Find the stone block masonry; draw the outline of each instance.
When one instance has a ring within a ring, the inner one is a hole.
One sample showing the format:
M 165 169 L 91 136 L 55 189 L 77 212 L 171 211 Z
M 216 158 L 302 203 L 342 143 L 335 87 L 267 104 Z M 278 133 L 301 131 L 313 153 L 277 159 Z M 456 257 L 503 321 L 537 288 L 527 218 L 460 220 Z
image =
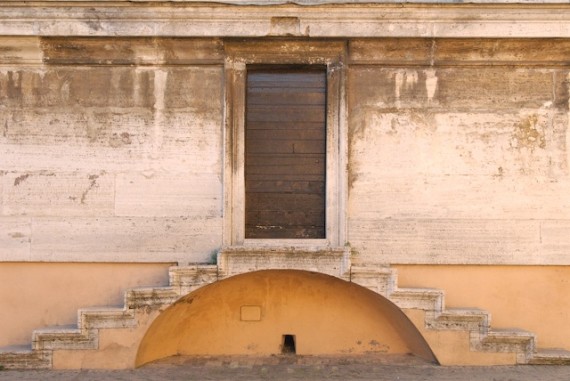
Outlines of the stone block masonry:
M 565 40 L 510 40 L 488 39 L 475 46 L 475 40 L 380 39 L 376 40 L 353 40 L 349 45 L 351 67 L 348 74 L 349 144 L 349 241 L 364 259 L 379 262 L 417 264 L 567 264 L 566 256 L 561 254 L 566 249 L 566 220 L 570 214 L 564 192 L 570 182 L 567 144 L 569 133 L 567 69 L 563 63 Z
M 0 237 L 3 243 L 0 258 L 10 261 L 139 262 L 207 262 L 220 247 L 222 203 L 221 175 L 222 93 L 222 71 L 218 40 L 134 39 L 20 39 L 2 39 L 3 52 L 0 60 L 4 65 L 0 71 L 0 99 L 2 103 L 0 146 L 0 223 L 9 226 Z

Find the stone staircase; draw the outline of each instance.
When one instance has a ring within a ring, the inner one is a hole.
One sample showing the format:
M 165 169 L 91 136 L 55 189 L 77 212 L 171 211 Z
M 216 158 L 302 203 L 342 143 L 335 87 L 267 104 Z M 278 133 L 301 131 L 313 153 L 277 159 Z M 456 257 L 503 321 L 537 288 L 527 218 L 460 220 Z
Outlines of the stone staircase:
M 137 310 L 160 310 L 172 304 L 180 297 L 200 287 L 216 281 L 218 277 L 218 266 L 197 265 L 184 267 L 172 267 L 169 271 L 169 287 L 139 288 L 128 290 L 125 294 L 124 307 L 106 307 L 84 308 L 78 310 L 77 325 L 41 328 L 33 331 L 31 346 L 24 346 L 0 348 L 0 364 L 6 369 L 53 369 L 53 352 L 59 350 L 97 350 L 99 346 L 99 334 L 102 329 L 120 329 L 136 327 L 139 323 L 137 317 Z
M 491 324 L 491 314 L 487 311 L 474 308 L 445 308 L 445 294 L 443 290 L 424 288 L 398 288 L 397 274 L 395 270 L 388 267 L 384 268 L 351 266 L 351 281 L 368 288 L 384 296 L 393 302 L 407 314 L 427 340 L 431 347 L 435 349 L 429 339 L 430 332 L 459 332 L 468 333 L 468 348 L 470 352 L 493 354 L 501 353 L 514 355 L 516 364 L 570 364 L 570 351 L 555 349 L 536 349 L 536 343 L 537 339 L 533 333 L 518 329 L 492 329 Z M 436 357 L 445 365 L 461 365 L 461 360 L 457 361 L 457 357 L 461 358 L 465 353 L 455 353 L 456 358 L 442 359 L 443 356 L 435 351 Z M 414 318 L 412 311 L 423 311 L 423 321 Z M 485 362 L 480 365 L 495 365 L 490 358 L 491 362 Z
M 133 329 L 141 325 L 140 312 L 153 315 L 150 321 L 179 298 L 202 286 L 236 274 L 263 269 L 295 269 L 322 272 L 363 286 L 389 299 L 404 311 L 425 337 L 441 363 L 445 365 L 461 364 L 468 356 L 483 365 L 498 364 L 570 364 L 570 351 L 560 350 L 537 350 L 535 334 L 519 330 L 498 330 L 490 328 L 491 315 L 486 311 L 475 309 L 446 309 L 443 290 L 420 288 L 397 288 L 397 272 L 389 267 L 358 265 L 350 265 L 350 253 L 345 250 L 303 251 L 303 260 L 299 261 L 299 252 L 295 249 L 267 250 L 235 249 L 230 248 L 218 254 L 218 265 L 200 265 L 170 268 L 170 286 L 162 287 L 133 289 L 126 292 L 124 306 L 119 308 L 83 308 L 78 311 L 77 326 L 45 327 L 33 332 L 31 346 L 0 348 L 0 365 L 7 369 L 52 369 L 54 365 L 54 352 L 62 351 L 100 350 L 100 335 L 105 330 Z M 460 342 L 461 349 L 452 351 L 452 356 L 436 351 L 437 341 L 441 339 Z

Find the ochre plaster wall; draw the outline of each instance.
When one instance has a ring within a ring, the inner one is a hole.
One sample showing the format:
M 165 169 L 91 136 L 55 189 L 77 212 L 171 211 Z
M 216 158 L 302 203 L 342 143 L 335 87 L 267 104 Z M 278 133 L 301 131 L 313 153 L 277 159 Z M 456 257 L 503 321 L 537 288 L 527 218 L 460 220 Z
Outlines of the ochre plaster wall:
M 477 307 L 491 312 L 491 325 L 495 328 L 519 328 L 537 334 L 537 346 L 543 348 L 562 348 L 570 350 L 570 331 L 568 327 L 570 319 L 570 268 L 558 266 L 443 266 L 397 265 L 400 287 L 430 287 L 443 289 L 445 293 L 445 302 L 448 307 Z
M 54 351 L 53 364 L 54 369 L 131 369 L 135 367 L 135 361 L 139 345 L 148 328 L 153 320 L 161 311 L 151 308 L 137 311 L 136 318 L 138 322 L 138 326 L 122 329 L 101 329 L 99 332 L 99 343 L 98 350 L 60 350 Z
M 382 297 L 360 286 L 328 275 L 294 270 L 266 270 L 234 276 L 204 287 L 182 298 L 159 316 L 152 324 L 141 343 L 137 359 L 137 366 L 164 357 L 176 355 L 268 355 L 280 353 L 284 335 L 295 335 L 296 354 L 307 355 L 332 354 L 391 353 L 412 353 L 433 361 L 431 351 L 414 326 L 396 306 Z
M 168 264 L 106 264 L 44 263 L 0 263 L 0 311 L 0 346 L 30 344 L 33 330 L 47 326 L 77 324 L 77 310 L 83 307 L 106 306 L 115 306 L 122 307 L 124 303 L 124 293 L 127 289 L 135 287 L 163 286 L 168 284 Z

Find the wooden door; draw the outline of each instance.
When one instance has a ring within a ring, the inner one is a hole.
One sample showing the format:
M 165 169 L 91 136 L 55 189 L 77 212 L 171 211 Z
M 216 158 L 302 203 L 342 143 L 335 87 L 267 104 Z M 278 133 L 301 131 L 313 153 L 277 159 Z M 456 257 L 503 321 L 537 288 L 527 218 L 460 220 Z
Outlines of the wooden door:
M 325 238 L 326 126 L 326 68 L 322 66 L 314 67 L 266 67 L 247 69 L 245 148 L 245 238 Z

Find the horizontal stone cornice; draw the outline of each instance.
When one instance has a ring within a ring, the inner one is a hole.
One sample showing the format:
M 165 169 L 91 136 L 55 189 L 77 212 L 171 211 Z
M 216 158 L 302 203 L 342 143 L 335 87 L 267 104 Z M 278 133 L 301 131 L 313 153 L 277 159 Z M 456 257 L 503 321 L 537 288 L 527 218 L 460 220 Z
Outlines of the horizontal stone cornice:
M 38 3 L 3 2 L 0 6 L 0 35 L 9 36 L 119 36 L 222 37 L 255 37 L 278 36 L 319 37 L 418 37 L 508 38 L 570 37 L 570 3 L 515 4 L 510 3 L 430 4 L 393 3 L 383 4 L 341 4 L 256 6 L 252 5 L 213 4 L 186 2 L 161 2 L 147 3 L 115 1 L 74 2 L 44 2 Z M 304 4 L 320 3 L 308 1 Z

